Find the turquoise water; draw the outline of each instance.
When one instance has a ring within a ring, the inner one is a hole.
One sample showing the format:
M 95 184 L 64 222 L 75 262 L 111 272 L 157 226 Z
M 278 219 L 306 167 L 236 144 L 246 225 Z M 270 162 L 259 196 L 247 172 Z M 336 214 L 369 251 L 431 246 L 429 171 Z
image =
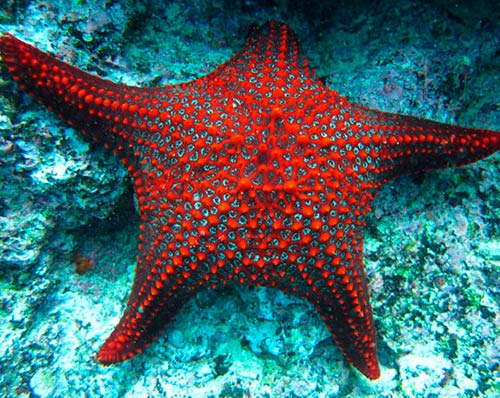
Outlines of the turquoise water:
M 0 393 L 7 397 L 212 397 L 498 397 L 500 228 L 499 154 L 471 166 L 395 181 L 379 192 L 365 232 L 365 259 L 378 338 L 382 377 L 373 383 L 358 374 L 346 363 L 315 311 L 307 303 L 273 290 L 236 287 L 202 293 L 189 303 L 155 345 L 132 360 L 106 368 L 96 363 L 95 354 L 120 317 L 128 295 L 136 262 L 138 223 L 130 182 L 119 160 L 93 144 L 21 93 L 3 72 L 0 88 L 0 202 L 1 304 Z M 311 62 L 326 83 L 354 101 L 383 110 L 406 113 L 464 125 L 500 130 L 498 57 L 500 32 L 498 7 L 475 3 L 454 7 L 438 4 L 424 6 L 398 2 L 374 5 L 294 7 L 286 2 L 244 2 L 236 8 L 224 3 L 199 3 L 59 2 L 9 3 L 0 15 L 3 29 L 84 69 L 115 81 L 138 85 L 173 84 L 204 75 L 238 51 L 249 23 L 279 18 L 293 26 Z

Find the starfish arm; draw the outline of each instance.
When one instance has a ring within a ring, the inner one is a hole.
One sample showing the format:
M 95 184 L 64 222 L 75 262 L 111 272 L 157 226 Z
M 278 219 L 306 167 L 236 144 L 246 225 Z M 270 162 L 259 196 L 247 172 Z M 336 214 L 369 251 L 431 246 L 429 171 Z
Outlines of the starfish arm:
M 184 280 L 180 274 L 175 275 L 167 274 L 163 268 L 160 272 L 159 268 L 141 263 L 148 260 L 140 259 L 138 268 L 148 269 L 151 273 L 142 278 L 141 273 L 137 272 L 134 281 L 133 289 L 128 301 L 127 306 L 119 322 L 101 347 L 97 355 L 99 362 L 106 365 L 126 360 L 140 353 L 156 339 L 170 323 L 178 312 L 191 297 L 195 294 L 196 290 Z
M 260 82 L 264 81 L 268 83 L 269 90 L 279 88 L 279 90 L 273 93 L 275 97 L 280 97 L 293 86 L 299 86 L 299 82 L 307 87 L 307 90 L 300 90 L 302 97 L 308 95 L 305 91 L 309 92 L 316 89 L 322 85 L 299 44 L 296 35 L 289 26 L 277 21 L 270 21 L 260 26 L 252 25 L 249 29 L 243 48 L 229 60 L 207 75 L 197 81 L 207 87 L 211 87 L 221 81 L 224 87 L 235 95 L 245 95 Z M 265 96 L 260 100 L 266 102 Z
M 370 110 L 364 110 L 364 116 L 362 124 L 366 129 L 368 138 L 366 142 L 372 142 L 375 162 L 375 174 L 378 174 L 378 181 L 383 182 L 398 176 L 419 173 L 434 169 L 455 167 L 471 163 L 486 157 L 500 150 L 500 132 L 482 129 L 466 128 L 437 122 L 412 116 L 387 113 Z
M 44 52 L 20 40 L 8 33 L 4 33 L 0 38 L 0 54 L 4 63 L 19 86 L 37 100 L 70 124 L 100 143 L 116 152 L 121 152 L 122 157 L 131 159 L 131 151 L 129 143 L 132 139 L 133 125 L 137 115 L 143 111 L 135 104 L 140 103 L 146 93 L 146 89 L 130 87 L 121 84 L 117 84 L 90 74 L 59 60 Z
M 347 360 L 356 368 L 370 379 L 377 379 L 380 375 L 380 370 L 378 364 L 375 330 L 362 257 L 362 237 L 357 235 L 356 239 L 347 237 L 341 240 L 340 248 L 329 247 L 337 252 L 324 263 L 316 261 L 316 266 L 309 269 L 306 276 L 304 275 L 306 281 L 313 281 L 312 287 L 306 288 L 304 297 L 308 299 L 315 307 L 330 331 L 335 342 Z

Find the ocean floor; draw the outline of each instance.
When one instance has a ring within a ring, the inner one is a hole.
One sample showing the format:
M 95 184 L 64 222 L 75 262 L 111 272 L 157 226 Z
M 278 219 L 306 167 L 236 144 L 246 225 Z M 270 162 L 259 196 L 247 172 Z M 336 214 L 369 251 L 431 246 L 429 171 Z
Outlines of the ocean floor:
M 139 221 L 129 180 L 120 160 L 81 136 L 22 92 L 3 69 L 0 75 L 0 341 L 0 397 L 108 397 L 320 398 L 355 397 L 500 397 L 500 153 L 470 166 L 399 179 L 385 186 L 378 195 L 365 232 L 365 259 L 376 326 L 382 375 L 378 381 L 369 381 L 347 364 L 315 310 L 304 301 L 270 289 L 235 286 L 199 294 L 182 311 L 158 341 L 132 360 L 105 368 L 97 363 L 94 356 L 121 316 L 131 286 L 136 262 Z M 108 79 L 134 85 L 156 85 L 180 83 L 207 74 L 239 49 L 249 25 L 276 18 L 289 24 L 297 33 L 303 48 L 322 80 L 351 100 L 382 110 L 416 115 L 454 124 L 500 130 L 500 7 L 496 1 L 453 2 L 371 1 L 310 2 L 307 6 L 297 1 L 142 1 L 51 0 L 45 1 L 4 1 L 0 10 L 0 27 L 74 65 Z

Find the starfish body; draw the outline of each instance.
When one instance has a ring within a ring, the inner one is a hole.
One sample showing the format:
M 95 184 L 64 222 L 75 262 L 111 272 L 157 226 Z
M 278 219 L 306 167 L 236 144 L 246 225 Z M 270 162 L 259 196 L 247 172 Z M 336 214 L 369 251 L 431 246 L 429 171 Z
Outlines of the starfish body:
M 277 288 L 306 299 L 315 306 L 347 360 L 369 378 L 379 378 L 374 326 L 363 264 L 362 227 L 374 195 L 383 183 L 401 175 L 474 162 L 500 150 L 500 132 L 458 127 L 418 118 L 376 111 L 351 103 L 319 81 L 299 47 L 294 34 L 286 25 L 272 21 L 258 28 L 252 28 L 241 51 L 207 76 L 179 85 L 149 88 L 129 87 L 98 78 L 58 60 L 7 34 L 0 39 L 0 53 L 13 78 L 20 87 L 76 128 L 114 151 L 125 163 L 134 182 L 141 217 L 139 255 L 132 291 L 122 318 L 97 354 L 100 363 L 109 364 L 125 360 L 143 351 L 162 331 L 186 302 L 203 288 L 216 288 L 231 282 Z

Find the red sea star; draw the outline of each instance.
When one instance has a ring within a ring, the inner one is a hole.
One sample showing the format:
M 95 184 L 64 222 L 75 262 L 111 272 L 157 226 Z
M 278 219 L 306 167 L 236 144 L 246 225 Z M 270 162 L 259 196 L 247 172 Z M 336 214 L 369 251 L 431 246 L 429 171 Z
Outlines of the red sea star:
M 157 337 L 184 304 L 201 289 L 235 282 L 273 287 L 307 299 L 316 307 L 346 359 L 370 379 L 379 378 L 374 327 L 362 259 L 362 227 L 374 195 L 383 183 L 400 175 L 467 164 L 500 150 L 500 132 L 456 127 L 418 118 L 375 111 L 350 103 L 320 82 L 300 49 L 292 30 L 278 22 L 270 22 L 251 31 L 241 51 L 209 75 L 187 83 L 167 87 L 139 88 L 116 84 L 85 73 L 42 52 L 8 34 L 0 38 L 0 53 L 14 80 L 25 90 L 72 125 L 121 156 L 134 181 L 141 217 L 139 256 L 132 292 L 121 320 L 98 353 L 99 362 L 108 364 L 128 359 L 139 353 Z

